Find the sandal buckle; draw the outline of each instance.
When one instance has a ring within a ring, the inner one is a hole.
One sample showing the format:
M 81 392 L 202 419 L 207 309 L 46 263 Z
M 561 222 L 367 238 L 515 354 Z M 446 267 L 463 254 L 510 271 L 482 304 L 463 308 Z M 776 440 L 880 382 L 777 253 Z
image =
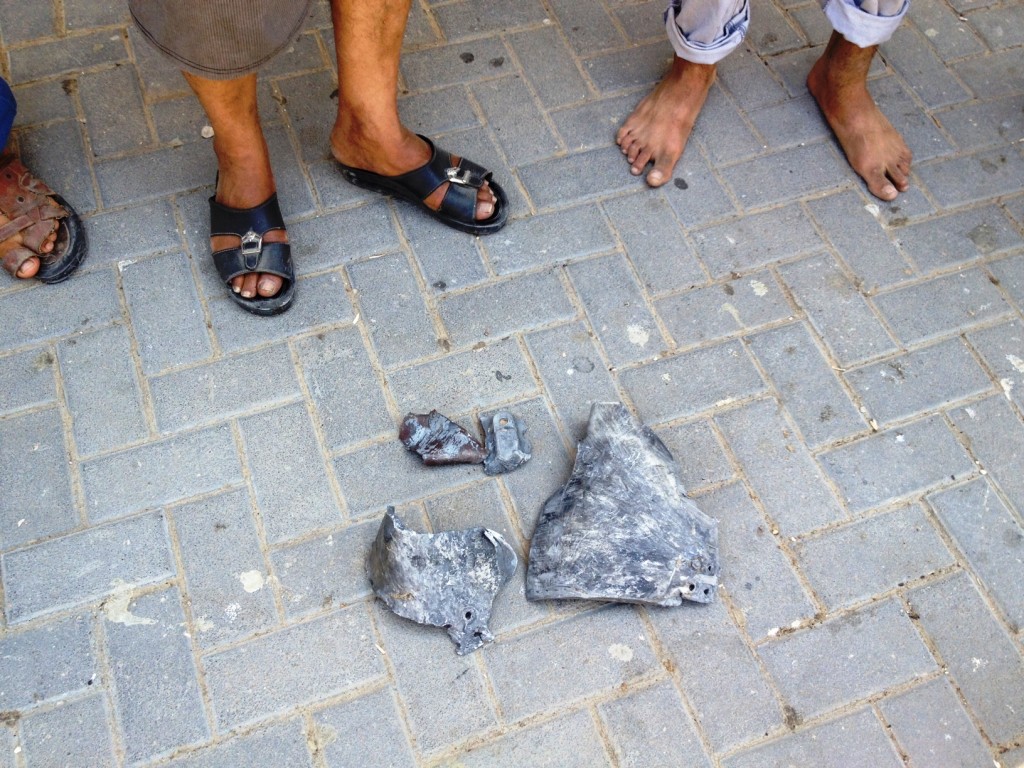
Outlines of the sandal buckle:
M 450 167 L 446 169 L 446 177 L 450 183 L 466 186 L 480 186 L 476 181 L 476 176 L 469 168 Z
M 247 268 L 254 269 L 262 250 L 262 237 L 251 229 L 241 236 L 241 252 Z M 250 264 L 250 257 L 256 257 Z

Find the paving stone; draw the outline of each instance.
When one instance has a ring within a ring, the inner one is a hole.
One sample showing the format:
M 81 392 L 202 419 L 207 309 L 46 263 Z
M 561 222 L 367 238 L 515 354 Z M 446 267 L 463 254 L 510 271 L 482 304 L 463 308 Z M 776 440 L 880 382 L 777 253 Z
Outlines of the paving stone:
M 609 360 L 616 366 L 641 361 L 658 355 L 664 348 L 664 340 L 638 283 L 623 256 L 616 254 L 571 265 L 567 270 L 583 303 L 587 315 Z
M 1005 768 L 1024 768 L 1024 747 L 1013 749 L 1003 753 L 999 757 L 999 765 Z
M 771 534 L 769 524 L 751 502 L 748 492 L 742 484 L 735 483 L 700 497 L 696 502 L 703 512 L 719 520 L 722 583 L 744 618 L 744 625 L 751 638 L 762 638 L 771 632 L 814 616 L 815 608 L 798 579 L 787 557 Z
M 319 160 L 327 159 L 332 172 L 331 177 L 336 180 L 341 179 L 335 161 L 330 157 L 325 157 L 329 142 L 330 131 L 337 113 L 336 93 L 337 83 L 333 72 L 328 70 L 300 74 L 280 82 L 278 87 L 287 92 L 287 119 L 294 129 L 303 158 L 309 163 Z M 352 185 L 344 183 L 342 189 L 353 190 Z
M 550 4 L 560 25 L 570 44 L 578 54 L 589 55 L 598 50 L 621 46 L 624 40 L 610 15 L 602 4 L 577 3 L 570 0 L 554 0 Z
M 108 728 L 109 716 L 104 696 L 93 695 L 41 713 L 33 714 L 22 719 L 20 724 L 24 758 L 28 765 L 94 766 L 98 768 L 116 765 L 111 735 Z
M 650 618 L 660 639 L 672 659 L 675 671 L 681 681 L 683 692 L 693 709 L 713 751 L 719 753 L 764 736 L 783 722 L 779 707 L 752 653 L 720 600 L 707 606 L 690 606 L 652 612 Z
M 772 76 L 772 71 L 764 65 L 764 61 L 746 46 L 740 46 L 719 65 L 717 74 L 720 81 L 736 99 L 741 109 L 750 110 L 782 102 L 787 98 L 786 91 L 777 79 Z
M 97 215 L 84 220 L 90 247 L 87 264 L 90 269 L 100 264 L 119 263 L 122 276 L 128 267 L 133 266 L 133 260 L 155 253 L 179 249 L 181 244 L 173 209 L 168 201 L 162 200 L 149 204 L 135 206 L 121 210 Z M 159 286 L 164 290 L 174 289 L 174 285 L 166 283 Z
M 722 762 L 725 768 L 760 768 L 791 765 L 813 765 L 822 768 L 899 768 L 903 763 L 881 725 L 869 707 L 835 721 L 831 721 L 735 755 Z
M 242 472 L 230 430 L 226 425 L 146 445 L 108 456 L 83 462 L 80 467 L 88 514 L 92 521 L 101 521 L 123 516 L 135 511 L 159 506 L 242 482 Z
M 809 446 L 815 446 L 830 442 L 866 428 L 866 422 L 841 385 L 832 366 L 815 343 L 805 325 L 795 324 L 759 333 L 749 338 L 749 346 L 780 394 L 781 400 Z
M 78 78 L 78 86 L 93 155 L 97 157 L 134 150 L 150 144 L 151 140 L 143 108 L 142 97 L 135 71 L 127 66 L 93 73 L 82 74 Z
M 480 126 L 480 120 L 470 101 L 466 86 L 458 85 L 424 93 L 410 94 L 399 99 L 399 114 L 404 124 L 417 133 L 429 136 Z
M 830 136 L 830 129 L 822 116 L 815 100 L 807 93 L 781 103 L 764 107 L 750 112 L 748 117 L 771 149 L 789 148 L 827 140 Z M 819 7 L 815 6 L 808 11 L 816 18 L 825 19 Z M 832 27 L 826 22 L 829 36 Z M 846 176 L 845 168 L 840 176 Z M 742 180 L 738 183 L 742 189 Z
M 944 580 L 915 589 L 908 595 L 912 608 L 920 617 L 920 625 L 936 648 L 956 685 L 987 735 L 995 743 L 1002 744 L 1018 738 L 1024 729 L 1024 712 L 1017 706 L 1024 681 L 1024 664 L 1020 652 L 986 607 L 967 574 L 957 573 Z
M 901 228 L 897 232 L 898 241 L 923 272 L 928 272 L 945 266 L 967 262 L 980 257 L 1003 252 L 1021 245 L 1021 238 L 1003 213 L 993 206 L 976 209 L 940 218 L 932 218 L 920 223 Z
M 617 149 L 604 147 L 596 149 L 544 160 L 520 167 L 519 173 L 527 192 L 538 208 L 543 209 L 586 201 L 598 197 L 636 189 L 641 182 L 630 174 L 621 154 Z
M 265 587 L 267 574 L 248 494 L 243 491 L 234 491 L 180 507 L 173 511 L 174 526 L 180 545 L 186 585 L 196 632 L 193 638 L 199 647 L 206 648 L 233 641 L 272 627 L 277 621 L 270 586 Z
M 140 76 L 140 81 L 143 85 L 144 99 L 149 102 L 170 96 L 179 96 L 191 93 L 175 62 L 157 50 L 142 34 L 134 24 L 129 24 L 127 28 L 128 45 L 133 54 Z
M 223 359 L 196 367 L 151 378 L 150 385 L 158 426 L 165 433 L 207 422 L 225 419 L 240 413 L 291 399 L 299 395 L 299 388 L 288 349 L 283 345 L 263 349 L 258 352 Z
M 878 106 L 889 119 L 894 128 L 902 135 L 913 156 L 914 162 L 918 163 L 952 153 L 954 148 L 938 129 L 933 118 L 928 114 L 913 106 L 913 98 L 910 92 L 906 90 L 897 77 L 889 76 L 871 80 L 871 92 Z
M 576 615 L 494 646 L 488 650 L 487 665 L 496 694 L 502 702 L 505 716 L 512 720 L 559 707 L 587 696 L 628 684 L 633 680 L 653 670 L 657 664 L 642 625 L 631 607 L 615 606 Z M 528 678 L 521 673 L 527 665 L 535 672 Z M 545 680 L 544 686 L 537 686 L 534 680 Z
M 683 485 L 688 494 L 707 486 L 729 480 L 735 476 L 735 472 L 707 419 L 700 420 L 668 427 L 659 427 L 654 430 L 678 462 Z
M 933 485 L 965 475 L 972 470 L 972 462 L 951 434 L 940 416 L 933 416 L 904 426 L 887 430 L 827 452 L 818 457 L 852 510 L 856 512 L 879 506 L 919 492 Z
M 432 11 L 445 38 L 450 41 L 465 37 L 472 37 L 492 31 L 496 28 L 502 30 L 531 25 L 542 21 L 545 16 L 545 9 L 537 0 L 533 0 L 508 6 L 497 6 L 482 0 L 469 0 L 454 7 L 440 6 Z
M 306 745 L 306 740 L 301 722 L 294 720 L 281 724 L 277 724 L 245 734 L 192 754 L 172 761 L 168 765 L 174 768 L 276 768 L 283 765 L 310 768 L 312 764 Z
M 624 51 L 619 51 L 586 59 L 583 63 L 584 70 L 601 94 L 608 94 L 640 86 L 653 86 L 659 81 L 671 65 L 672 57 L 672 50 L 663 40 L 653 44 L 631 47 Z M 570 44 L 576 44 L 570 35 Z
M 1004 289 L 1013 299 L 1019 307 L 1024 307 L 1024 272 L 1020 269 L 1024 262 L 1024 254 L 994 262 L 989 265 L 990 270 Z M 1018 215 L 1018 220 L 1024 221 L 1024 215 Z
M 1003 397 L 993 397 L 967 407 L 949 413 L 955 425 L 963 434 L 971 452 L 1003 490 L 1012 504 L 1018 511 L 1024 509 L 1024 479 L 1019 471 L 1024 453 L 1024 427 Z
M 289 132 L 282 125 L 265 125 L 263 129 L 270 154 L 274 159 L 275 169 L 274 175 L 282 213 L 286 221 L 296 217 L 312 215 L 317 212 L 317 207 L 305 175 L 300 166 L 301 151 L 297 155 Z
M 15 768 L 15 754 L 16 744 L 14 730 L 6 728 L 0 731 L 0 768 Z
M 827 17 L 821 11 L 819 4 L 809 4 L 788 8 L 790 18 L 794 20 L 808 42 L 813 46 L 825 45 L 831 36 L 832 27 Z
M 615 248 L 615 241 L 599 211 L 593 205 L 578 208 L 533 216 L 498 235 L 486 244 L 495 270 L 500 274 L 508 274 L 517 271 L 564 262 Z
M 113 682 L 113 701 L 126 760 L 136 762 L 166 754 L 175 748 L 208 740 L 209 733 L 199 688 L 196 668 L 187 634 L 182 631 L 184 616 L 177 587 L 135 598 L 125 607 L 126 613 L 113 616 L 108 612 L 104 626 Z
M 44 179 L 47 185 L 58 191 L 66 201 L 75 208 L 79 215 L 86 215 L 97 208 L 92 178 L 89 172 L 90 163 L 86 156 L 80 124 L 76 121 L 63 122 L 23 130 L 20 134 L 21 159 L 37 178 Z M 51 149 L 56 146 L 62 148 L 59 157 Z
M 22 127 L 57 120 L 68 120 L 76 118 L 75 105 L 71 95 L 65 89 L 60 81 L 44 81 L 12 88 L 17 104 L 17 111 L 14 120 L 14 127 Z M 7 43 L 12 41 L 6 33 L 9 27 L 4 21 L 0 21 L 0 26 L 4 27 Z M 43 3 L 40 8 L 45 7 Z
M 601 705 L 597 708 L 608 731 L 616 761 L 624 768 L 638 768 L 648 766 L 686 765 L 695 768 L 710 768 L 711 764 L 701 744 L 692 722 L 683 708 L 680 695 L 670 683 L 662 683 L 649 689 Z
M 52 37 L 56 30 L 56 24 L 54 8 L 51 3 L 39 3 L 23 8 L 16 6 L 5 7 L 0 10 L 0 25 L 3 29 L 5 43 L 9 45 L 13 43 L 28 41 L 41 37 Z
M 22 632 L 7 632 L 0 640 L 0 705 L 5 712 L 27 709 L 42 702 L 86 690 L 99 672 L 93 653 L 93 623 L 87 615 L 79 615 L 36 626 Z
M 112 326 L 92 333 L 79 335 L 65 340 L 58 345 L 57 352 L 68 408 L 72 416 L 76 447 L 79 455 L 88 455 L 144 439 L 148 432 L 142 408 L 141 395 L 135 373 L 127 330 L 122 326 Z
M 44 35 L 51 38 L 9 51 L 11 83 L 19 83 L 67 73 L 79 73 L 90 67 L 126 60 L 127 56 L 123 38 L 120 34 L 112 35 L 108 32 L 96 32 L 86 35 L 54 39 L 51 31 L 44 30 L 39 22 L 31 22 L 33 36 Z
M 484 407 L 532 393 L 537 388 L 526 361 L 514 339 L 506 339 L 494 343 L 482 349 L 450 355 L 440 359 L 397 371 L 387 376 L 399 411 L 403 414 L 410 412 L 425 413 L 435 409 L 446 414 L 459 414 L 475 408 Z
M 639 410 L 641 418 L 645 423 L 657 423 L 700 413 L 761 392 L 765 385 L 742 345 L 737 340 L 703 348 L 621 372 L 618 377 Z
M 991 49 L 996 50 L 1011 48 L 1024 44 L 1024 37 L 1021 33 L 1021 29 L 1024 25 L 1024 9 L 1011 4 L 977 10 L 968 16 L 970 23 Z
M 245 452 L 248 458 L 257 503 L 267 539 L 271 543 L 293 538 L 317 528 L 340 523 L 343 516 L 329 483 L 325 464 L 306 408 L 300 403 L 263 413 L 240 420 Z
M 348 269 L 358 299 L 361 321 L 365 323 L 382 364 L 387 367 L 431 354 L 437 350 L 436 333 L 420 294 L 415 276 L 404 254 L 394 254 L 350 265 Z
M 691 232 L 699 255 L 714 277 L 723 277 L 732 273 L 755 269 L 777 261 L 788 259 L 821 247 L 822 241 L 801 209 L 794 205 L 755 215 L 749 215 L 741 219 Z
M 961 21 L 959 14 L 953 11 L 948 4 L 939 0 L 924 0 L 915 4 L 913 17 L 909 20 L 925 35 L 940 57 L 945 61 L 984 52 L 985 48 L 974 33 L 970 25 Z
M 832 256 L 822 255 L 784 266 L 780 269 L 783 279 L 792 291 L 797 302 L 807 313 L 808 319 L 824 340 L 842 367 L 847 367 L 859 361 L 896 351 L 895 345 L 856 286 L 841 269 Z
M 148 153 L 95 163 L 94 167 L 101 194 L 107 207 L 117 207 L 145 201 L 188 190 L 207 184 L 216 164 L 211 151 L 206 145 L 192 142 L 176 147 L 156 150 Z
M 7 619 L 12 624 L 94 600 L 117 591 L 124 585 L 146 585 L 166 579 L 174 573 L 163 514 L 155 513 L 84 531 L 2 555 Z
M 545 392 L 552 402 L 555 410 L 572 438 L 582 440 L 585 435 L 592 403 L 617 401 L 621 398 L 589 331 L 580 323 L 526 335 L 526 342 L 543 384 Z
M 949 208 L 1020 191 L 1024 185 L 1024 158 L 1018 153 L 1009 148 L 981 151 L 973 155 L 961 156 L 917 167 L 916 173 L 941 206 Z
M 661 188 L 661 192 L 675 211 L 678 218 L 687 228 L 700 226 L 720 219 L 735 212 L 735 206 L 703 157 L 692 149 L 677 164 L 672 182 Z M 705 265 L 715 274 L 714 266 L 705 259 Z M 697 242 L 698 254 L 702 259 L 701 242 Z M 691 231 L 691 235 L 696 241 L 699 236 Z
M 784 698 L 800 718 L 816 715 L 846 703 L 860 699 L 926 674 L 935 668 L 935 663 L 898 602 L 890 600 L 829 621 L 805 631 L 770 642 L 759 649 L 759 655 L 778 684 Z
M 224 731 L 319 699 L 333 696 L 369 682 L 383 675 L 384 669 L 379 652 L 374 647 L 372 628 L 364 606 L 359 605 L 301 624 L 292 626 L 259 638 L 241 646 L 205 656 L 203 663 L 218 730 Z M 261 669 L 261 675 L 251 675 L 253 669 Z
M 993 372 L 998 380 L 1004 395 L 1020 406 L 1024 406 L 1024 348 L 1024 323 L 1017 321 L 975 332 L 968 336 L 971 345 L 981 356 L 986 364 Z
M 962 105 L 936 115 L 940 123 L 953 137 L 960 149 L 967 152 L 992 146 L 1008 144 L 1021 137 L 1019 99 L 1012 96 L 992 101 Z
M 20 410 L 56 402 L 56 386 L 54 377 L 56 365 L 56 358 L 49 347 L 28 350 L 0 359 L 0 413 L 5 415 Z
M 882 48 L 882 56 L 906 81 L 921 100 L 931 109 L 967 100 L 970 96 L 945 67 L 927 43 L 925 38 L 910 25 L 901 25 L 894 33 L 888 44 Z
M 937 679 L 892 698 L 884 700 L 878 705 L 882 715 L 890 725 L 894 736 L 914 765 L 983 766 L 991 761 L 990 755 L 947 680 Z
M 768 272 L 760 272 L 719 284 L 696 288 L 685 293 L 669 297 L 656 302 L 657 311 L 679 347 L 686 347 L 725 337 L 791 316 L 793 311 L 774 276 Z
M 763 144 L 748 127 L 736 105 L 719 85 L 713 85 L 698 118 L 697 125 L 693 134 L 705 148 L 710 158 L 715 165 L 734 162 L 759 154 L 763 148 Z
M 557 138 L 545 122 L 537 119 L 537 107 L 533 95 L 523 80 L 517 74 L 512 76 L 477 84 L 471 87 L 473 95 L 483 109 L 487 123 L 495 132 L 499 142 L 510 162 L 517 165 L 538 161 L 555 155 L 561 149 Z M 462 5 L 454 6 L 460 13 L 464 13 L 466 9 Z
M 974 93 L 977 98 L 999 97 L 1008 93 L 1020 93 L 1024 88 L 1024 82 L 1020 76 L 1019 63 L 1019 52 L 1008 50 L 981 57 L 969 58 L 952 66 L 953 71 Z
M 374 610 L 386 654 L 394 671 L 394 678 L 399 697 L 404 704 L 412 737 L 421 752 L 429 754 L 449 745 L 465 741 L 475 734 L 492 729 L 499 723 L 487 695 L 486 683 L 475 656 L 460 657 L 456 655 L 452 642 L 442 628 L 422 626 L 394 614 L 378 602 L 373 602 Z
M 388 688 L 324 710 L 316 714 L 314 720 L 326 745 L 322 752 L 326 765 L 339 767 L 357 765 L 369 768 L 413 768 L 416 764 L 407 738 L 402 728 L 394 695 Z
M 592 717 L 586 712 L 578 712 L 560 716 L 554 720 L 520 731 L 513 732 L 490 744 L 459 754 L 457 764 L 466 768 L 488 768 L 499 764 L 506 768 L 560 768 L 567 766 L 598 768 L 611 765 L 595 727 Z
M 964 329 L 1012 311 L 1010 306 L 985 274 L 975 268 L 942 277 L 874 297 L 874 302 L 900 340 L 909 345 L 952 333 L 960 333 Z
M 640 101 L 640 94 L 630 93 L 625 95 L 596 99 L 590 99 L 577 105 L 549 112 L 549 115 L 570 151 L 579 151 L 612 146 L 618 129 Z M 649 189 L 643 191 L 651 197 Z
M 510 34 L 506 37 L 518 58 L 525 76 L 543 105 L 547 109 L 580 101 L 588 95 L 586 85 L 564 40 L 553 26 Z
M 845 372 L 845 376 L 867 407 L 868 413 L 882 423 L 900 420 L 925 411 L 936 410 L 952 402 L 984 393 L 992 387 L 991 381 L 960 339 L 951 339 L 932 346 L 892 358 L 884 362 Z
M 415 91 L 462 83 L 469 83 L 493 77 L 496 69 L 491 62 L 500 58 L 509 60 L 509 52 L 500 37 L 491 36 L 424 50 L 407 52 L 401 58 L 401 73 L 410 90 Z
M 843 510 L 811 457 L 795 437 L 788 424 L 780 415 L 778 405 L 772 400 L 761 400 L 739 409 L 719 415 L 716 419 L 741 466 L 754 492 L 763 504 L 765 511 L 784 536 L 796 535 L 844 518 Z
M 751 29 L 749 35 L 749 42 L 760 55 L 764 57 L 801 47 L 805 44 L 800 34 L 788 23 L 786 15 L 771 2 L 760 2 L 754 1 L 757 23 Z
M 788 149 L 721 169 L 723 177 L 745 209 L 756 209 L 817 193 L 846 184 L 847 170 L 841 160 L 827 143 L 816 143 Z
M 0 421 L 0 487 L 4 488 L 0 498 L 0 548 L 5 549 L 73 528 L 79 523 L 72 492 L 69 462 L 60 412 L 54 408 Z M 32 468 L 30 473 L 25 471 L 26 465 Z M 7 598 L 9 606 L 11 597 L 9 592 Z
M 1024 543 L 1024 529 L 1012 513 L 983 478 L 960 488 L 952 489 L 929 497 L 929 501 L 941 521 L 1008 619 L 1014 632 L 1019 632 L 1024 625 L 1024 597 L 1019 588 L 1020 549 Z
M 605 201 L 603 206 L 623 243 L 627 255 L 639 274 L 645 290 L 651 294 L 689 287 L 705 282 L 706 278 L 689 245 L 684 238 L 682 230 L 664 196 L 642 193 Z
M 479 238 L 459 238 L 456 242 L 451 239 L 451 228 L 427 216 L 417 215 L 407 206 L 398 211 L 402 227 L 412 247 L 413 254 L 426 281 L 433 290 L 441 292 L 477 284 L 487 279 L 489 275 L 481 254 Z
M 0 349 L 11 349 L 101 327 L 121 316 L 113 275 L 107 271 L 77 276 L 73 283 L 69 282 L 57 285 L 35 287 L 0 296 L 0 309 L 5 319 L 0 331 Z
M 955 562 L 920 506 L 909 505 L 898 509 L 832 529 L 819 536 L 802 539 L 793 546 L 801 568 L 830 611 L 849 606 L 928 575 Z
M 67 0 L 64 5 L 65 24 L 69 30 L 74 30 L 100 26 L 111 26 L 128 22 L 129 15 L 126 8 L 114 6 L 95 0 Z
M 612 10 L 614 14 L 628 37 L 634 42 L 656 39 L 663 40 L 665 35 L 664 6 L 657 0 L 648 0 L 637 4 L 623 5 Z

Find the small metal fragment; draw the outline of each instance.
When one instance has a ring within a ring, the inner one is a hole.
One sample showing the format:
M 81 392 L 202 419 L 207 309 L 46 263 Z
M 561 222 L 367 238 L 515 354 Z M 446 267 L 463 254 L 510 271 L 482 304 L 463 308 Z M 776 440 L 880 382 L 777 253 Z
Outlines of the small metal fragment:
M 475 464 L 482 463 L 487 454 L 483 446 L 463 428 L 435 410 L 427 414 L 407 414 L 401 425 L 399 437 L 407 449 L 418 454 L 426 465 L 444 465 L 464 463 Z
M 494 475 L 511 472 L 527 462 L 531 457 L 531 444 L 525 435 L 527 428 L 519 418 L 507 411 L 500 411 L 490 416 L 480 417 L 485 431 L 487 455 L 484 461 L 484 470 L 487 475 Z
M 445 627 L 457 648 L 458 655 L 464 655 L 494 640 L 488 626 L 494 597 L 516 571 L 518 557 L 501 535 L 491 529 L 479 528 L 423 535 L 406 529 L 392 507 L 388 507 L 367 559 L 367 571 L 374 593 L 396 614 L 422 624 Z

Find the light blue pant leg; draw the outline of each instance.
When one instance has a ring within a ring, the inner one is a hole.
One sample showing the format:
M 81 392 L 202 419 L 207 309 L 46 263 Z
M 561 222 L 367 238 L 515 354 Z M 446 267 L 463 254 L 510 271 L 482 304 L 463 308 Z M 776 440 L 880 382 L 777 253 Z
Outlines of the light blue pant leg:
M 12 92 L 7 82 L 0 78 L 0 151 L 5 147 L 14 119 L 16 111 L 16 103 Z
M 834 30 L 840 33 L 848 41 L 863 48 L 881 44 L 889 39 L 902 21 L 909 7 L 909 0 L 821 0 L 821 5 Z

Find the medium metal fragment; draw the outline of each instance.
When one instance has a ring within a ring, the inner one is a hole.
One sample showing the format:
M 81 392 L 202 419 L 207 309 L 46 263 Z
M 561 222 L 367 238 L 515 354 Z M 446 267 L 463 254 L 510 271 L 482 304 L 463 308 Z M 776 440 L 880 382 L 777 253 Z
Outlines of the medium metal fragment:
M 388 507 L 367 559 L 367 571 L 374 593 L 396 614 L 422 624 L 445 627 L 461 655 L 471 652 L 494 639 L 488 627 L 493 601 L 499 590 L 514 575 L 518 560 L 514 551 L 499 533 L 489 529 L 479 528 L 423 535 L 406 529 L 392 507 Z
M 484 462 L 484 470 L 487 475 L 496 475 L 513 471 L 531 459 L 531 444 L 525 435 L 527 428 L 519 418 L 507 411 L 499 411 L 491 416 L 480 417 L 485 431 L 485 445 L 488 452 Z
M 483 446 L 462 427 L 433 409 L 429 414 L 407 414 L 401 425 L 399 437 L 407 449 L 418 454 L 426 465 L 444 465 L 464 463 L 476 464 L 484 461 L 487 454 Z
M 586 437 L 578 446 L 576 461 L 567 484 L 547 500 L 532 539 L 527 570 L 526 595 L 531 600 L 574 598 L 675 606 L 686 600 L 707 603 L 714 599 L 718 581 L 717 520 L 705 515 L 685 494 L 676 463 L 668 449 L 650 429 L 639 424 L 621 403 L 596 403 L 592 408 Z

